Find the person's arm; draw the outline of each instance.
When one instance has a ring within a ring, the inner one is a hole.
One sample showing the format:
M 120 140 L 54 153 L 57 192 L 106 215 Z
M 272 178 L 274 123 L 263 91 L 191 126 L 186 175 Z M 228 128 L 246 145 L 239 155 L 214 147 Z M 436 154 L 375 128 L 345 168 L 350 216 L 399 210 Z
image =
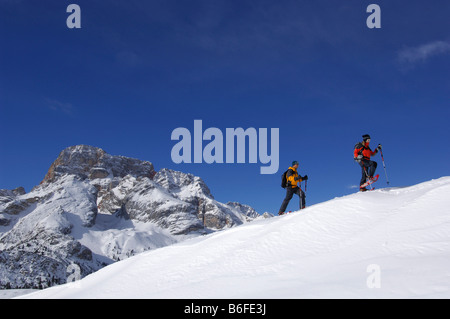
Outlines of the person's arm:
M 376 147 L 375 151 L 371 152 L 371 154 L 372 156 L 378 153 L 378 151 L 382 148 L 381 144 L 378 144 L 377 149 Z

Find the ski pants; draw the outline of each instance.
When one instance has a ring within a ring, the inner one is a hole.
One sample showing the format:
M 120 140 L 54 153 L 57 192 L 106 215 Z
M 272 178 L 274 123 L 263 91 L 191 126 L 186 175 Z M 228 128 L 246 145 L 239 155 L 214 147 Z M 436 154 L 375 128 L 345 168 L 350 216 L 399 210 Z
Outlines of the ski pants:
M 365 183 L 368 176 L 373 177 L 375 173 L 377 166 L 377 162 L 376 162 L 369 160 L 363 160 L 358 164 L 360 164 L 362 171 L 362 176 L 360 181 L 360 185 L 364 184 Z
M 299 197 L 301 201 L 301 207 L 299 208 L 303 209 L 305 206 L 305 199 L 306 197 L 304 192 L 298 187 L 293 188 L 291 187 L 287 187 L 286 190 L 286 196 L 281 205 L 279 212 L 284 213 L 288 205 L 294 194 L 297 194 Z

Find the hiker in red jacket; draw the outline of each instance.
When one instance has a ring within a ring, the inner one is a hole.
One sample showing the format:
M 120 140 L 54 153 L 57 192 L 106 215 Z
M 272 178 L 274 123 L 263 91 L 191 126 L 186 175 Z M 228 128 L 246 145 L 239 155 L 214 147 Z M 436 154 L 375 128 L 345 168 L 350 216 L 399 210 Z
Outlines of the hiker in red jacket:
M 374 152 L 370 149 L 369 144 L 371 139 L 370 135 L 366 134 L 363 137 L 363 142 L 358 143 L 355 147 L 354 152 L 354 159 L 358 162 L 362 169 L 362 176 L 360 182 L 360 191 L 366 191 L 366 188 L 361 186 L 366 183 L 367 179 L 373 179 L 377 166 L 377 162 L 370 160 L 371 156 L 376 155 L 381 147 L 380 143 Z

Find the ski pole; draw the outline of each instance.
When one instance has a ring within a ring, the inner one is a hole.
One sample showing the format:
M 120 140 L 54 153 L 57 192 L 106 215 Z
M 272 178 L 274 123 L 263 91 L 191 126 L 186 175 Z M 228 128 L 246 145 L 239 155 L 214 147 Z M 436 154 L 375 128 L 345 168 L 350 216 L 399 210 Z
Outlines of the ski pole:
M 299 205 L 301 211 L 302 209 L 302 205 L 303 207 L 302 202 L 302 198 L 301 194 L 302 195 L 301 183 L 300 181 L 299 194 L 298 192 L 299 198 Z
M 300 187 L 299 194 L 300 200 L 299 198 L 300 204 L 300 210 L 304 209 L 303 208 L 303 203 L 302 196 L 301 196 L 303 192 L 301 189 L 301 181 L 300 183 Z M 305 192 L 306 194 L 307 186 L 307 180 L 305 180 Z
M 382 150 L 380 147 L 380 152 L 381 156 L 384 169 L 386 177 L 387 183 L 389 186 L 389 181 L 387 173 L 385 164 Z

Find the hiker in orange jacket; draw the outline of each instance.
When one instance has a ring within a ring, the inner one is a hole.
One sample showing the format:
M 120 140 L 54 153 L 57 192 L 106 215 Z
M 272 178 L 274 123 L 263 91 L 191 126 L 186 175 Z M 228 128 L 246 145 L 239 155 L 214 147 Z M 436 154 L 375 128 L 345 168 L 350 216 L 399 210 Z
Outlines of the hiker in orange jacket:
M 296 194 L 300 197 L 301 201 L 301 209 L 305 208 L 305 194 L 297 184 L 304 180 L 308 180 L 308 176 L 306 175 L 303 177 L 300 176 L 297 171 L 299 165 L 298 161 L 293 161 L 286 174 L 287 183 L 286 192 L 286 196 L 282 203 L 278 214 L 283 215 L 288 205 L 294 194 Z
M 367 179 L 373 179 L 377 166 L 377 162 L 370 160 L 371 156 L 376 155 L 381 147 L 380 143 L 374 152 L 370 149 L 369 144 L 371 139 L 370 135 L 366 134 L 363 137 L 363 142 L 359 143 L 355 146 L 354 153 L 354 159 L 358 162 L 362 169 L 362 176 L 360 182 L 360 191 L 364 191 L 368 190 L 364 187 L 361 187 L 364 183 L 365 184 Z

